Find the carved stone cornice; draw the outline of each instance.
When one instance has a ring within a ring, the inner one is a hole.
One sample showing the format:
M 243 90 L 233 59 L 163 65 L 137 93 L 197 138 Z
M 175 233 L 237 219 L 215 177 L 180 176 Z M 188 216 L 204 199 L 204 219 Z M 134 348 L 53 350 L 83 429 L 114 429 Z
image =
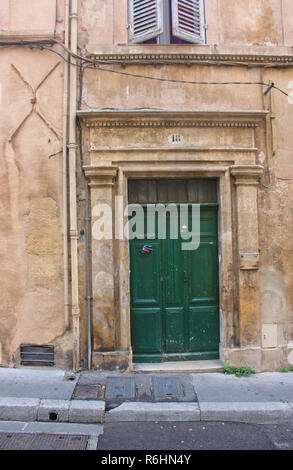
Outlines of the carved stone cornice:
M 209 111 L 205 112 L 197 111 L 171 111 L 149 110 L 116 110 L 107 111 L 99 110 L 86 111 L 82 110 L 77 113 L 81 121 L 83 121 L 87 128 L 184 128 L 249 128 L 253 129 L 257 128 L 264 118 L 267 113 L 266 111 Z
M 150 65 L 169 65 L 177 64 L 190 65 L 194 64 L 211 65 L 219 64 L 222 65 L 234 65 L 241 64 L 245 65 L 250 64 L 268 66 L 270 65 L 275 66 L 279 65 L 282 66 L 293 66 L 293 55 L 279 55 L 257 54 L 216 54 L 180 53 L 158 53 L 154 52 L 150 53 L 145 53 L 124 53 L 95 54 L 91 53 L 87 54 L 89 58 L 96 61 L 101 64 L 106 64 L 113 63 L 123 65 L 135 64 Z
M 93 128 L 121 128 L 130 127 L 139 128 L 162 127 L 199 127 L 204 128 L 202 127 L 240 128 L 254 128 L 258 127 L 258 123 L 249 121 L 229 121 L 225 120 L 221 121 L 207 120 L 184 120 L 180 119 L 176 120 L 164 120 L 160 121 L 150 120 L 129 120 L 121 121 L 110 119 L 112 120 L 94 121 L 90 121 L 86 122 L 86 127 Z

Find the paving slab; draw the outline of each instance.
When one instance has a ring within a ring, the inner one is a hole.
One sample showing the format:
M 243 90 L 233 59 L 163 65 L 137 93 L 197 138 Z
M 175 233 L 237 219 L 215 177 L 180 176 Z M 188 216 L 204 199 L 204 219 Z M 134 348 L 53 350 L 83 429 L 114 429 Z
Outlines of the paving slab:
M 255 424 L 277 424 L 292 421 L 292 410 L 288 403 L 274 402 L 199 402 L 200 412 L 200 417 L 201 421 L 227 421 L 248 423 Z
M 109 411 L 105 415 L 105 422 L 136 421 L 200 421 L 200 411 L 197 403 L 182 403 L 178 402 L 172 403 L 159 402 L 154 403 L 136 402 L 126 402 L 114 409 Z
M 88 435 L 97 436 L 103 433 L 103 426 L 100 424 L 72 423 L 41 422 L 37 421 L 30 422 L 10 421 L 0 421 L 0 432 L 17 432 L 40 433 L 44 433 L 84 434 Z
M 233 375 L 226 375 L 221 373 L 205 374 L 190 374 L 192 384 L 196 391 L 199 402 L 292 402 L 293 390 L 293 373 L 266 372 L 240 377 Z
M 184 395 L 182 386 L 179 379 L 176 377 L 153 377 L 153 385 L 154 395 L 155 399 L 166 398 L 173 399 Z
M 74 380 L 68 380 L 69 377 L 66 371 L 62 370 L 52 370 L 4 368 L 0 368 L 0 397 L 25 397 L 45 399 L 70 399 L 72 395 L 78 379 L 80 374 L 76 375 Z
M 0 432 L 18 432 L 23 431 L 28 424 L 28 422 L 20 421 L 15 421 L 11 420 L 9 421 L 0 421 Z
M 105 389 L 105 385 L 83 385 L 77 384 L 77 385 L 74 391 L 73 398 L 80 399 L 98 399 L 100 400 L 104 398 Z
M 126 377 L 128 378 L 120 377 L 114 377 L 108 379 L 106 385 L 106 389 L 105 398 L 135 398 L 135 382 L 134 377 Z

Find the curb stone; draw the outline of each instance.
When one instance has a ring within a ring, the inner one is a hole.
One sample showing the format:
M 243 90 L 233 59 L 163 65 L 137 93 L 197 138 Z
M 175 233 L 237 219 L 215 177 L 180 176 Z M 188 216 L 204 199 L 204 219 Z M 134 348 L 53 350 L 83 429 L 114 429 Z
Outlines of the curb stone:
M 200 421 L 200 411 L 198 403 L 190 403 L 174 402 L 166 403 L 158 402 L 154 403 L 146 402 L 124 402 L 123 404 L 107 412 L 105 416 L 105 422 L 134 421 Z
M 69 407 L 69 422 L 74 423 L 82 423 L 87 424 L 102 423 L 104 422 L 105 410 L 105 401 L 97 401 L 71 400 Z
M 66 423 L 100 424 L 104 422 L 105 406 L 105 401 L 61 400 L 56 400 L 28 398 L 8 397 L 0 397 L 0 421 L 10 421 L 35 422 L 33 421 L 46 422 Z
M 293 402 L 201 402 L 197 403 L 175 402 L 125 402 L 110 411 L 105 412 L 105 401 L 93 400 L 53 400 L 30 398 L 6 397 L 0 397 L 0 421 L 44 422 L 98 424 L 113 422 L 141 421 L 230 421 L 257 424 L 273 424 L 284 423 L 292 420 L 293 412 Z M 52 416 L 51 412 L 57 414 Z
M 69 418 L 69 400 L 60 400 L 42 399 L 40 402 L 37 414 L 37 421 L 48 422 L 68 422 Z
M 289 403 L 279 402 L 200 402 L 201 418 L 202 421 L 227 421 L 242 422 L 254 424 L 276 424 L 290 421 L 292 418 L 292 410 Z
M 7 421 L 37 421 L 37 413 L 40 403 L 40 399 L 32 398 L 4 397 L 0 397 L 0 420 Z

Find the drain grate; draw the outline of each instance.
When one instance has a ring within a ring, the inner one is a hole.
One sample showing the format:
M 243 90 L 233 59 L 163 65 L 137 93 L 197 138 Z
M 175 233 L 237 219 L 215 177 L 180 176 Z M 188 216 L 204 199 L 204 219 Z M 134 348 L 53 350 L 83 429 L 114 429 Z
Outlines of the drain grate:
M 74 435 L 52 434 L 40 433 L 42 434 L 20 433 L 0 433 L 0 450 L 86 450 L 89 437 L 88 435 Z

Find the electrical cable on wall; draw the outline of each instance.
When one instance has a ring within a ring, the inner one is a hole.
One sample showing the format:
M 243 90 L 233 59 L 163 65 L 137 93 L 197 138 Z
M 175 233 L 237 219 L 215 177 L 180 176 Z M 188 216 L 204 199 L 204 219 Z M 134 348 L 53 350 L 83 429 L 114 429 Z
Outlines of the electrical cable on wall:
M 65 62 L 83 69 L 103 71 L 131 77 L 166 82 L 196 85 L 259 85 L 268 87 L 271 89 L 275 89 L 286 96 L 290 95 L 273 83 L 267 83 L 260 81 L 230 81 L 221 82 L 193 81 L 172 79 L 163 77 L 157 77 L 139 74 L 135 74 L 102 67 L 99 62 L 73 53 L 68 49 L 64 45 L 62 42 L 55 40 L 47 40 L 45 41 L 38 41 L 34 42 L 30 41 L 14 42 L 15 41 L 0 42 L 0 47 L 28 47 L 31 49 L 35 49 L 46 50 L 55 54 L 62 58 Z M 80 63 L 74 63 L 67 59 L 60 53 L 51 48 L 55 44 L 61 45 L 68 54 L 75 58 L 79 59 Z M 208 62 L 208 65 L 217 65 L 217 62 Z M 293 64 L 285 64 L 292 66 Z M 49 44 L 51 47 L 47 47 Z M 223 65 L 220 62 L 219 65 Z
M 163 82 L 176 83 L 186 85 L 204 85 L 208 86 L 217 85 L 224 85 L 228 86 L 237 85 L 257 85 L 265 87 L 264 96 L 271 92 L 272 89 L 275 89 L 289 98 L 289 94 L 276 85 L 274 82 L 267 83 L 262 80 L 258 81 L 226 81 L 218 82 L 182 80 L 174 79 L 163 77 L 157 77 L 116 70 L 106 67 L 102 67 L 100 62 L 74 53 L 69 49 L 60 41 L 49 39 L 51 40 L 33 41 L 23 41 L 19 42 L 13 41 L 0 41 L 0 47 L 28 47 L 31 49 L 46 50 L 59 56 L 65 62 L 71 65 L 78 67 L 80 72 L 80 90 L 78 103 L 79 109 L 82 101 L 82 94 L 83 72 L 86 70 L 93 70 L 117 74 L 123 76 Z M 72 62 L 63 56 L 63 54 L 51 48 L 55 45 L 60 45 L 68 55 L 78 60 L 78 62 Z M 236 65 L 231 63 L 226 63 L 215 61 L 205 61 L 200 63 L 200 65 Z M 265 68 L 272 67 L 276 67 L 276 64 L 257 64 Z M 278 67 L 293 66 L 293 64 L 278 64 Z M 271 186 L 271 182 L 266 186 L 262 181 L 262 186 L 268 188 Z M 58 151 L 56 154 L 52 154 L 48 158 L 52 157 L 59 153 Z M 245 65 L 249 66 L 250 64 L 236 64 L 239 65 Z M 269 177 L 270 175 L 270 170 L 268 166 Z

